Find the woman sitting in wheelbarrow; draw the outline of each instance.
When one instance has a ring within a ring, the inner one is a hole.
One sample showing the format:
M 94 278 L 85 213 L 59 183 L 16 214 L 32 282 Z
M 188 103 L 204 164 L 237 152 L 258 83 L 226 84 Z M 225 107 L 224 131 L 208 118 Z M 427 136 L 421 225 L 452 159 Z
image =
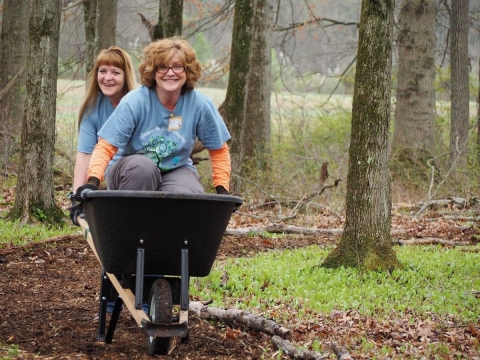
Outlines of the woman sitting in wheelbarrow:
M 82 206 L 77 206 L 73 197 L 76 189 L 87 181 L 87 173 L 92 152 L 98 140 L 98 132 L 116 107 L 124 95 L 137 87 L 133 63 L 127 52 L 116 46 L 112 46 L 107 49 L 100 51 L 87 78 L 87 84 L 86 95 L 80 107 L 79 114 L 79 131 L 77 151 L 74 171 L 73 190 L 67 197 L 73 202 L 70 211 L 70 216 L 74 224 L 78 226 L 77 217 L 83 213 Z
M 99 132 L 99 141 L 92 154 L 87 176 L 87 183 L 78 188 L 75 196 L 78 200 L 83 201 L 82 191 L 86 189 L 96 190 L 106 173 L 107 190 L 143 190 L 188 193 L 203 193 L 204 189 L 200 182 L 197 171 L 190 157 L 195 142 L 198 138 L 210 153 L 214 186 L 218 194 L 228 194 L 231 168 L 229 149 L 226 142 L 230 139 L 230 134 L 220 114 L 210 99 L 194 89 L 201 74 L 201 67 L 196 57 L 194 49 L 183 39 L 175 38 L 168 38 L 153 42 L 144 49 L 145 60 L 139 67 L 142 85 L 125 96 Z M 113 157 L 121 149 L 121 158 Z

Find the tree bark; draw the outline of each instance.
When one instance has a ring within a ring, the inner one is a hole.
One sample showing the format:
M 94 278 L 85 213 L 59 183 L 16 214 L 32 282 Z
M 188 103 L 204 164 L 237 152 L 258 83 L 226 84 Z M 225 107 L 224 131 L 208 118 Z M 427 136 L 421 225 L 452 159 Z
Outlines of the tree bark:
M 4 89 L 16 75 L 25 67 L 28 51 L 29 42 L 25 40 L 28 36 L 29 28 L 28 24 L 31 6 L 31 0 L 4 0 L 3 7 L 2 25 L 0 37 L 0 90 Z M 0 100 L 0 152 L 2 156 L 0 160 L 0 164 L 5 170 L 12 165 L 12 157 L 18 153 L 18 136 L 20 129 L 21 122 L 19 121 L 23 116 L 25 100 L 25 89 L 26 77 L 25 73 L 22 73 Z
M 362 0 L 355 82 L 352 111 L 351 142 L 349 152 L 349 167 L 347 179 L 346 208 L 346 218 L 344 230 L 340 243 L 326 258 L 322 266 L 332 268 L 343 267 L 356 267 L 368 270 L 390 270 L 401 266 L 393 250 L 390 233 L 391 221 L 391 197 L 387 164 L 388 160 L 388 135 L 390 119 L 391 76 L 394 5 L 394 0 Z
M 159 0 L 159 19 L 157 24 L 155 25 L 153 33 L 154 40 L 163 38 L 167 37 L 178 36 L 182 34 L 183 16 L 183 0 Z
M 400 28 L 398 36 L 399 52 L 398 86 L 396 95 L 395 125 L 392 143 L 392 154 L 405 154 L 406 157 L 400 156 L 395 160 L 412 157 L 429 158 L 433 152 L 434 140 L 435 98 L 435 14 L 436 8 L 434 0 L 404 0 L 399 16 L 399 22 Z
M 111 46 L 116 45 L 116 35 L 117 13 L 117 0 L 103 0 L 97 1 L 96 10 L 96 17 L 95 21 L 96 25 L 95 34 L 95 58 L 101 50 L 106 49 Z
M 478 85 L 477 104 L 477 165 L 480 165 L 480 59 L 479 57 L 478 69 L 479 73 L 478 74 Z
M 469 69 L 468 46 L 468 41 L 469 19 L 468 15 L 469 9 L 469 0 L 452 0 L 450 20 L 450 51 L 451 73 L 451 116 L 450 139 L 450 149 L 453 160 L 461 152 L 458 165 L 466 165 L 467 153 L 466 155 L 469 124 Z
M 61 7 L 61 0 L 33 0 L 29 24 L 29 54 L 27 60 L 27 73 L 26 92 L 27 96 L 21 130 L 21 148 L 20 161 L 21 165 L 19 173 L 14 206 L 8 216 L 10 220 L 20 219 L 24 223 L 35 219 L 52 223 L 61 223 L 64 213 L 56 206 L 54 196 L 53 167 L 54 157 L 56 102 L 58 66 L 58 53 Z
M 246 107 L 244 147 L 245 151 L 245 158 L 240 175 L 242 177 L 252 170 L 266 170 L 268 162 L 270 150 L 270 138 L 271 132 L 270 113 L 272 54 L 273 30 L 273 26 L 275 15 L 274 6 L 275 0 L 257 0 L 254 19 L 254 27 L 253 54 L 255 54 L 255 60 L 251 62 L 250 77 L 248 82 L 247 107 Z
M 84 0 L 83 3 L 84 18 L 85 38 L 86 39 L 85 46 L 85 67 L 86 75 L 93 69 L 95 58 L 95 34 L 96 22 L 97 0 Z
M 248 81 L 250 73 L 252 52 L 254 19 L 254 11 L 257 0 L 237 0 L 235 3 L 235 11 L 232 38 L 231 55 L 229 77 L 225 102 L 225 109 L 224 118 L 229 127 L 232 138 L 230 146 L 232 169 L 241 169 L 244 155 L 244 150 L 245 122 Z M 240 183 L 235 176 L 232 180 L 230 191 L 232 193 L 240 193 Z

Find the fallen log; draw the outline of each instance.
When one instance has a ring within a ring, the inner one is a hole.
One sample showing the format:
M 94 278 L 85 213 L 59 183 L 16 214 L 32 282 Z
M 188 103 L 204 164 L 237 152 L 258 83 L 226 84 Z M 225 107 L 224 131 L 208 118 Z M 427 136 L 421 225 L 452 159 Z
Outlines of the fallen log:
M 428 237 L 430 238 L 420 238 L 405 240 L 394 240 L 393 242 L 394 244 L 405 245 L 431 245 L 438 244 L 452 246 L 462 246 L 473 245 L 473 243 L 471 242 L 446 240 L 438 238 L 434 238 Z
M 335 354 L 339 360 L 353 360 L 353 359 L 346 349 L 343 348 L 339 346 L 337 342 L 334 341 L 330 343 L 330 347 Z
M 199 318 L 223 322 L 229 324 L 240 324 L 252 330 L 265 333 L 269 335 L 276 335 L 286 339 L 290 334 L 290 330 L 278 324 L 272 320 L 267 319 L 242 310 L 232 309 L 227 310 L 218 308 L 211 308 L 200 302 L 190 302 L 189 309 L 190 311 L 195 313 Z
M 240 310 L 234 309 L 222 309 L 209 307 L 201 302 L 196 302 L 192 301 L 189 305 L 189 311 L 194 313 L 198 317 L 202 319 L 211 320 L 233 325 L 240 324 L 251 330 L 264 333 L 272 336 L 271 340 L 274 346 L 281 350 L 291 358 L 299 360 L 319 360 L 328 358 L 329 356 L 312 351 L 297 348 L 286 339 L 290 334 L 290 330 L 278 324 L 272 320 Z M 352 358 L 343 357 L 338 359 L 348 360 Z M 342 348 L 337 346 L 338 350 Z
M 318 360 L 325 359 L 329 357 L 328 355 L 324 355 L 313 351 L 298 349 L 287 340 L 285 340 L 277 336 L 273 336 L 271 340 L 273 344 L 285 354 L 291 358 L 295 359 L 310 360 Z
M 230 235 L 248 235 L 254 233 L 261 233 L 265 232 L 274 233 L 297 234 L 309 235 L 324 234 L 331 234 L 333 235 L 342 234 L 343 229 L 328 229 L 308 228 L 300 227 L 292 225 L 273 224 L 271 225 L 263 226 L 259 227 L 241 228 L 237 229 L 227 228 L 225 234 Z
M 340 235 L 343 233 L 343 229 L 306 228 L 292 225 L 276 224 L 272 224 L 270 225 L 255 227 L 232 229 L 234 228 L 227 228 L 225 232 L 226 235 L 243 235 L 258 234 L 266 232 L 271 233 L 296 234 L 307 235 L 327 234 L 336 235 Z M 395 235 L 402 234 L 407 232 L 407 230 L 392 230 L 390 234 Z

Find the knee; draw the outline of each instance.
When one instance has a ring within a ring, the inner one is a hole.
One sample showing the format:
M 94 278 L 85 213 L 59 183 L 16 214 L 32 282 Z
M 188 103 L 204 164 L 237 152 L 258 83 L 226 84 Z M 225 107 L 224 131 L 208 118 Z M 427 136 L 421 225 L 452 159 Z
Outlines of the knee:
M 141 155 L 132 155 L 128 160 L 128 162 L 119 174 L 119 179 L 118 190 L 145 190 L 156 191 L 160 188 L 162 180 L 160 171 L 153 161 Z
M 140 175 L 155 174 L 159 172 L 159 170 L 155 163 L 146 157 L 142 155 L 132 155 L 130 161 L 130 165 L 127 169 L 138 175 Z

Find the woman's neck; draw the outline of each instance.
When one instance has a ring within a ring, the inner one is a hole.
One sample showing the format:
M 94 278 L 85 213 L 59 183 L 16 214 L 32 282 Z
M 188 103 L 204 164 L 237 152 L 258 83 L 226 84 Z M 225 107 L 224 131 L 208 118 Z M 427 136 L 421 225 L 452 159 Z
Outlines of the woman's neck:
M 114 108 L 116 108 L 121 100 L 125 94 L 123 93 L 112 96 L 108 96 L 109 99 Z
M 178 100 L 180 96 L 180 92 L 176 93 L 177 92 L 171 93 L 167 93 L 159 92 L 157 89 L 157 97 L 160 102 L 167 110 L 172 111 L 174 110 Z

